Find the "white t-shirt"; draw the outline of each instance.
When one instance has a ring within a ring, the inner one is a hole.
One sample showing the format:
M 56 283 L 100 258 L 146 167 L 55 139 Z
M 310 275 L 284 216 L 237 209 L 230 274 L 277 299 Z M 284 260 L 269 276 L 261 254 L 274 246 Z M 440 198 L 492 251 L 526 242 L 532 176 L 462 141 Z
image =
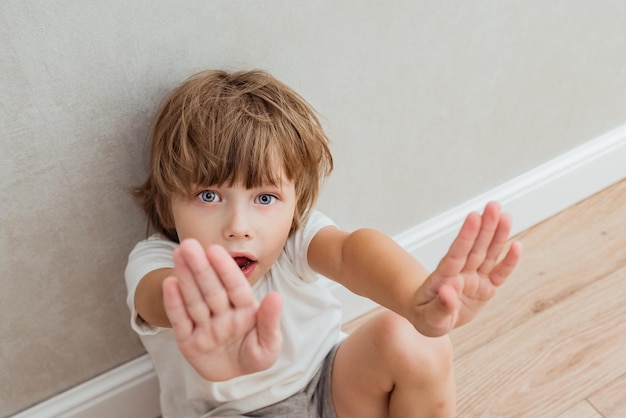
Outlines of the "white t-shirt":
M 283 345 L 278 360 L 267 370 L 239 377 L 223 382 L 211 382 L 200 377 L 179 352 L 172 329 L 153 327 L 138 316 L 134 304 L 135 290 L 140 280 L 149 272 L 158 268 L 173 267 L 172 252 L 178 245 L 156 234 L 138 244 L 130 254 L 125 274 L 128 293 L 127 302 L 131 312 L 131 326 L 139 335 L 152 361 L 160 383 L 162 415 L 166 418 L 197 417 L 210 414 L 241 414 L 276 403 L 303 389 L 321 365 L 322 361 L 333 346 L 342 339 L 341 328 L 341 307 L 326 285 L 308 265 L 307 252 L 310 241 L 321 228 L 333 224 L 331 220 L 319 212 L 313 211 L 304 225 L 289 237 L 284 248 L 277 261 L 271 268 L 251 289 L 259 302 L 270 291 L 280 292 L 284 300 L 280 324 L 283 335 Z

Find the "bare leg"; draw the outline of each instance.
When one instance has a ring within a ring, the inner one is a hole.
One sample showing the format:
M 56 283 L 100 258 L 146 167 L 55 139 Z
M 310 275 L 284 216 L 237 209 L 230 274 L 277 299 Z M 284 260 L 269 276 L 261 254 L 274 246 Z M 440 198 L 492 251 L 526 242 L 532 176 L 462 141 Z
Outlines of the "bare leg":
M 339 418 L 380 418 L 455 417 L 456 388 L 453 367 L 453 356 L 451 344 L 447 337 L 429 338 L 418 333 L 405 318 L 386 310 L 361 326 L 344 341 L 338 350 L 333 367 L 332 378 L 332 392 L 334 405 Z

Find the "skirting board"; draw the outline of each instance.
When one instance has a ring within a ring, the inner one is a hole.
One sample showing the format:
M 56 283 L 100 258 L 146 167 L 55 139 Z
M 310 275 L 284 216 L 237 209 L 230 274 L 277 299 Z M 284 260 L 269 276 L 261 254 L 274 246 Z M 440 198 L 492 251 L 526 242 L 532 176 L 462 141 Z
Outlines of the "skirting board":
M 433 269 L 444 254 L 467 214 L 472 211 L 479 211 L 489 201 L 494 200 L 500 202 L 504 210 L 510 213 L 514 218 L 513 234 L 520 232 L 550 217 L 626 177 L 626 125 L 572 150 L 463 204 L 412 228 L 394 237 L 399 244 L 415 256 L 429 269 Z M 48 418 L 52 417 L 75 418 L 153 418 L 159 415 L 157 379 L 148 357 L 144 356 L 134 360 L 18 414 L 12 418 Z M 366 312 L 376 306 L 373 302 L 352 294 L 343 287 L 329 281 L 329 285 L 344 307 L 344 318 L 346 322 Z

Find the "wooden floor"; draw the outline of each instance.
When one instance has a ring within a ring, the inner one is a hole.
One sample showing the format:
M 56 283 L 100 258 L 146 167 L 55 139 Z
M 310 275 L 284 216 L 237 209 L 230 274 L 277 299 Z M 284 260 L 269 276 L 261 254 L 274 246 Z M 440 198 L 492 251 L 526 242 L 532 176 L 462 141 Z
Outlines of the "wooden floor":
M 458 417 L 570 417 L 575 418 L 626 417 L 626 179 L 519 235 L 525 249 L 522 263 L 486 309 L 470 324 L 454 331 L 451 335 L 455 348 L 458 389 Z

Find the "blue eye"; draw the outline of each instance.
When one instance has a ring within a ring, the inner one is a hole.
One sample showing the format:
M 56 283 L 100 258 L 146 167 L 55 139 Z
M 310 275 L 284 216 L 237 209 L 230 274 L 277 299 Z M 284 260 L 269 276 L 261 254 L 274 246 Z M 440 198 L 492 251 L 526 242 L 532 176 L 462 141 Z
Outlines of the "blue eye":
M 216 192 L 215 192 L 211 190 L 206 190 L 201 192 L 197 195 L 200 200 L 207 203 L 211 203 L 216 202 L 220 200 L 219 197 Z
M 269 205 L 273 203 L 277 200 L 277 197 L 270 194 L 260 194 L 255 200 L 255 202 L 262 205 Z

